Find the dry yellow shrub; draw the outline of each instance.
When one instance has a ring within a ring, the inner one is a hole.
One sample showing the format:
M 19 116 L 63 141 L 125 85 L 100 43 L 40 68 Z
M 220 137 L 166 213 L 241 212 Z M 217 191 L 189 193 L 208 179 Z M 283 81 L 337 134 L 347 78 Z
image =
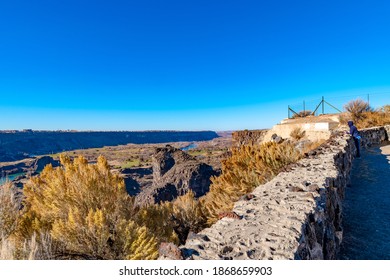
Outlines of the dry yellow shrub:
M 24 205 L 26 210 L 19 228 L 19 237 L 29 238 L 36 232 L 40 233 L 46 231 L 50 232 L 53 241 L 59 245 L 60 251 L 56 252 L 57 258 L 73 258 L 100 259 L 154 259 L 157 255 L 157 242 L 148 229 L 138 225 L 132 220 L 136 212 L 133 201 L 126 192 L 123 179 L 116 175 L 112 174 L 105 158 L 99 156 L 97 164 L 88 164 L 86 158 L 80 157 L 72 162 L 69 157 L 61 156 L 61 167 L 55 169 L 47 165 L 40 175 L 32 179 L 25 185 L 24 192 L 25 196 Z M 144 253 L 136 251 L 135 244 L 142 244 Z
M 183 227 L 190 231 L 197 232 L 201 230 L 205 226 L 205 222 L 206 222 L 204 218 L 199 200 L 196 199 L 194 193 L 191 191 L 184 195 L 177 198 L 173 203 L 173 214 L 176 221 Z
M 184 195 L 179 197 L 171 203 L 172 205 L 172 214 L 174 222 L 175 222 L 174 227 L 177 233 L 181 243 L 185 243 L 185 242 L 190 231 L 196 233 L 203 229 L 206 225 L 206 219 L 203 214 L 201 204 L 199 200 L 195 198 L 195 194 L 191 191 L 190 191 Z
M 233 148 L 231 157 L 222 162 L 222 174 L 218 177 L 212 178 L 212 182 L 209 193 L 200 199 L 203 214 L 207 217 L 207 222 L 209 225 L 213 223 L 217 220 L 220 213 L 231 210 L 235 201 L 243 195 L 252 191 L 257 186 L 263 184 L 277 174 L 278 174 L 281 168 L 300 159 L 302 155 L 295 148 L 293 144 L 288 142 L 279 144 L 268 142 L 260 145 L 253 145 L 243 146 L 239 148 Z
M 368 128 L 378 126 L 382 126 L 390 124 L 390 112 L 378 110 L 378 111 L 371 112 L 367 112 L 363 113 L 361 117 L 355 124 L 359 129 L 366 128 Z
M 290 134 L 290 137 L 295 140 L 299 140 L 303 138 L 305 136 L 306 132 L 299 127 L 297 127 L 293 129 Z
M 144 207 L 139 210 L 136 216 L 135 220 L 139 226 L 144 226 L 152 232 L 156 234 L 156 238 L 158 241 L 158 243 L 165 242 L 172 242 L 179 245 L 179 240 L 177 235 L 174 229 L 173 216 L 172 204 L 167 202 L 167 203 L 158 204 L 150 205 Z
M 355 126 L 359 129 L 388 125 L 390 124 L 390 105 L 386 105 L 379 108 L 373 111 L 368 105 L 368 103 L 360 100 L 353 100 L 348 103 L 345 107 L 347 111 L 341 114 L 339 118 L 341 123 L 346 125 L 349 120 L 353 121 Z

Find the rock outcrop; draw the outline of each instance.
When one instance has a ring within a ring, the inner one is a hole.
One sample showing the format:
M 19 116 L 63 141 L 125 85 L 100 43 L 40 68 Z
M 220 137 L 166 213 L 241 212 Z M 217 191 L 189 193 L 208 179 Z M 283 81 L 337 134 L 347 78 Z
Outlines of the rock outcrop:
M 252 145 L 259 144 L 263 141 L 264 137 L 268 131 L 267 129 L 262 129 L 264 130 L 250 130 L 236 131 L 232 133 L 233 145 L 234 146 L 238 147 L 244 145 Z
M 61 163 L 57 160 L 54 160 L 52 157 L 48 156 L 41 156 L 43 157 L 38 157 L 35 161 L 34 159 L 32 166 L 31 164 L 30 172 L 32 172 L 34 174 L 41 172 L 44 168 L 45 166 L 50 164 L 54 167 L 58 167 L 60 164 Z
M 193 191 L 196 197 L 200 197 L 209 191 L 210 181 L 211 176 L 218 175 L 211 166 L 201 162 L 184 152 L 171 146 L 168 145 L 163 148 L 157 148 L 152 159 L 153 177 L 153 185 L 144 189 L 137 195 L 136 199 L 138 203 L 143 204 L 157 203 L 163 201 L 170 201 L 179 196 L 183 195 L 189 191 Z

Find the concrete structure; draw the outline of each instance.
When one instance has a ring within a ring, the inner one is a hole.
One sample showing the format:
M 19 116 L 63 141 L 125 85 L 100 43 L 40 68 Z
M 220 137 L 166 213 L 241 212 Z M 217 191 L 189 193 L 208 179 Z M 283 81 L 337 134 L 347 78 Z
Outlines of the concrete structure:
M 329 139 L 333 131 L 339 127 L 339 122 L 334 121 L 330 120 L 329 121 L 309 122 L 298 121 L 294 122 L 290 120 L 287 122 L 275 125 L 272 129 L 268 131 L 264 137 L 264 141 L 270 141 L 273 134 L 276 134 L 281 137 L 285 139 L 290 138 L 291 133 L 295 129 L 300 129 L 305 132 L 305 139 L 312 141 L 317 141 L 322 140 Z

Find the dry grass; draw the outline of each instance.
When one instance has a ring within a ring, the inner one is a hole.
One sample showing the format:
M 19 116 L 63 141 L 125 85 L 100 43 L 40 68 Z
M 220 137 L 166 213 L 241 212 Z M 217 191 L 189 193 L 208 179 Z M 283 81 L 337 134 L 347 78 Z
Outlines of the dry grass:
M 217 221 L 220 213 L 230 211 L 237 200 L 243 195 L 250 192 L 256 187 L 266 182 L 275 176 L 283 167 L 300 159 L 301 155 L 295 148 L 293 144 L 288 142 L 280 144 L 269 142 L 261 145 L 255 145 L 243 146 L 239 148 L 233 148 L 231 157 L 222 162 L 222 174 L 218 177 L 212 178 L 212 182 L 209 193 L 200 199 L 203 214 L 207 220 L 208 226 Z
M 366 112 L 362 114 L 361 118 L 356 121 L 355 124 L 359 129 L 364 128 L 387 125 L 390 124 L 390 113 L 386 113 L 381 111 L 375 111 L 373 112 Z
M 298 118 L 303 118 L 309 116 L 313 114 L 313 112 L 308 110 L 304 110 L 306 111 L 301 111 L 296 114 L 295 113 L 292 117 L 293 119 Z
M 384 112 L 382 113 L 390 114 L 390 105 L 384 105 L 386 106 L 383 106 L 377 110 L 380 112 Z
M 305 136 L 306 132 L 301 128 L 299 127 L 297 127 L 293 129 L 290 134 L 290 137 L 295 140 L 299 140 L 303 138 Z
M 19 209 L 21 208 L 21 196 L 17 194 L 18 192 L 17 188 L 8 182 L 1 186 L 0 187 L 0 241 L 7 238 L 14 232 L 17 226 L 18 222 L 20 218 L 20 213 Z
M 340 122 L 346 125 L 349 120 L 352 120 L 357 128 L 359 129 L 386 125 L 390 124 L 390 105 L 386 105 L 373 111 L 368 105 L 368 103 L 361 100 L 355 100 L 349 102 L 345 107 L 348 111 L 340 115 Z

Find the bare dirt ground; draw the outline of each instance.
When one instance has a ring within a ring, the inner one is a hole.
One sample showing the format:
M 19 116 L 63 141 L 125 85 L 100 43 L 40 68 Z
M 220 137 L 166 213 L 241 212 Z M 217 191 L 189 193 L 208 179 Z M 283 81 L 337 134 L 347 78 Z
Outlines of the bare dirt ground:
M 288 119 L 283 120 L 283 123 L 287 123 L 291 124 L 296 123 L 309 123 L 328 122 L 339 122 L 339 118 L 340 114 L 323 114 L 325 115 L 313 116 L 309 116 L 300 118 Z

